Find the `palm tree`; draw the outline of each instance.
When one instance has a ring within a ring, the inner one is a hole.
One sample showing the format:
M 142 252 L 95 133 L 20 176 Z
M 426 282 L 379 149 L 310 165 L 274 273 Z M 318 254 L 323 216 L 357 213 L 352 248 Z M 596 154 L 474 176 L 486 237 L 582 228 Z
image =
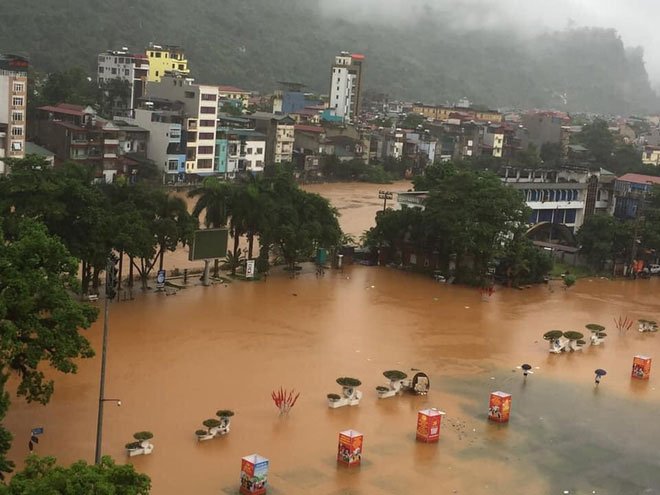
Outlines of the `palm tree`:
M 197 202 L 193 208 L 192 215 L 198 218 L 201 213 L 205 211 L 205 216 L 204 223 L 207 228 L 218 228 L 225 227 L 230 209 L 230 202 L 233 190 L 232 186 L 228 183 L 220 180 L 216 177 L 206 177 L 202 183 L 202 186 L 194 189 L 188 193 L 188 197 L 192 198 L 197 197 Z M 219 264 L 219 259 L 216 258 L 214 262 L 214 269 L 213 276 L 218 278 Z

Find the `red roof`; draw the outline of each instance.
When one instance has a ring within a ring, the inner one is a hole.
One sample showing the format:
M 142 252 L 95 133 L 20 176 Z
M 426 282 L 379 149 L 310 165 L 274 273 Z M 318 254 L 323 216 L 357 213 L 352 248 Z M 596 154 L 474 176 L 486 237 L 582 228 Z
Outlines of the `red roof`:
M 365 55 L 361 54 L 352 54 L 351 57 L 352 59 L 357 60 L 363 60 L 365 59 Z
M 660 177 L 633 173 L 628 173 L 618 178 L 618 180 L 623 181 L 640 184 L 645 184 L 649 182 L 656 184 L 660 184 Z
M 61 103 L 53 107 L 49 105 L 47 106 L 39 107 L 39 110 L 42 110 L 50 112 L 78 116 L 83 116 L 85 107 L 77 105 L 69 104 L 65 103 Z
M 233 86 L 227 85 L 220 85 L 219 87 L 218 85 L 219 92 L 238 93 L 250 93 L 250 92 Z
M 324 127 L 318 126 L 308 125 L 304 125 L 300 124 L 302 125 L 295 125 L 294 128 L 295 131 L 305 132 L 318 133 L 324 133 L 325 131 Z

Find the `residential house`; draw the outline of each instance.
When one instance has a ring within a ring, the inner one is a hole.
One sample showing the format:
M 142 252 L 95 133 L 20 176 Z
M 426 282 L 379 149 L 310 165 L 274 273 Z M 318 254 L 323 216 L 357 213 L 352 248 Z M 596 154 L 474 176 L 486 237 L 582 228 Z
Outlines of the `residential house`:
M 147 78 L 148 82 L 159 82 L 163 76 L 169 73 L 177 73 L 183 76 L 187 76 L 191 73 L 188 67 L 188 61 L 182 48 L 174 45 L 161 45 L 150 43 L 146 49 L 146 56 L 148 60 L 149 71 Z
M 55 154 L 51 151 L 47 149 L 32 142 L 26 141 L 25 146 L 25 155 L 28 156 L 33 155 L 41 158 L 51 167 L 53 167 L 55 163 Z
M 654 146 L 646 145 L 642 154 L 642 162 L 646 165 L 658 166 L 660 163 L 660 146 Z
M 291 162 L 293 157 L 294 139 L 294 127 L 295 123 L 294 119 L 287 115 L 279 115 L 263 112 L 256 112 L 246 116 L 249 120 L 253 122 L 254 129 L 266 136 L 265 163 L 267 165 L 278 163 Z
M 150 139 L 147 156 L 159 169 L 163 174 L 164 182 L 176 182 L 185 180 L 186 164 L 186 135 L 183 131 L 183 124 L 185 115 L 182 102 L 156 98 L 146 98 L 140 99 L 139 108 L 135 109 L 134 118 L 129 121 L 149 131 Z
M 97 58 L 97 81 L 101 87 L 109 82 L 113 80 L 125 81 L 129 91 L 129 98 L 126 102 L 118 101 L 114 102 L 113 115 L 130 116 L 133 108 L 135 108 L 137 100 L 144 95 L 144 91 L 149 71 L 149 59 L 143 54 L 134 55 L 128 52 L 127 47 L 120 50 L 110 50 L 100 53 Z
M 335 109 L 335 115 L 342 118 L 347 122 L 353 122 L 358 118 L 361 110 L 362 76 L 365 58 L 362 54 L 352 54 L 348 52 L 342 52 L 335 57 L 335 61 L 331 68 L 330 95 L 329 107 Z
M 4 158 L 19 159 L 25 157 L 25 144 L 27 129 L 27 86 L 28 82 L 27 73 L 29 64 L 27 59 L 20 56 L 0 53 L 0 174 L 6 173 Z
M 622 176 L 616 179 L 614 187 L 615 203 L 614 216 L 620 219 L 630 219 L 639 218 L 643 213 L 643 209 L 645 205 L 645 199 L 652 190 L 655 185 L 660 185 L 660 177 L 646 175 L 640 174 L 630 173 Z
M 160 82 L 148 82 L 147 87 L 147 97 L 181 102 L 184 118 L 182 131 L 186 133 L 186 164 L 185 173 L 203 176 L 215 174 L 214 168 L 218 107 L 219 86 L 197 84 L 191 79 L 178 74 L 171 73 L 162 76 Z
M 265 163 L 266 145 L 267 136 L 253 129 L 230 127 L 219 124 L 217 131 L 215 166 L 215 171 L 229 178 L 233 178 L 238 174 L 245 172 L 254 173 L 263 172 Z
M 570 123 L 570 119 L 565 113 L 549 111 L 537 111 L 527 113 L 522 116 L 522 124 L 527 130 L 527 135 L 529 144 L 533 144 L 539 151 L 543 144 L 547 143 L 562 144 L 567 144 L 564 135 L 565 131 L 564 127 Z
M 229 103 L 242 111 L 247 109 L 252 92 L 241 89 L 233 86 L 225 85 L 220 85 L 218 88 L 218 100 L 219 110 L 224 103 Z

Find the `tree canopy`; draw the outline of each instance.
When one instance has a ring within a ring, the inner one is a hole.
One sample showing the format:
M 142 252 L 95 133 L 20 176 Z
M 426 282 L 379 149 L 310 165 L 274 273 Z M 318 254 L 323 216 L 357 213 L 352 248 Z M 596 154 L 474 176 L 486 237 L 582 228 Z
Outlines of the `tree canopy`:
M 103 456 L 99 465 L 88 464 L 84 461 L 78 461 L 67 467 L 57 466 L 55 458 L 31 455 L 27 458 L 25 468 L 16 474 L 6 486 L 0 486 L 0 495 L 88 495 L 92 494 L 103 495 L 146 495 L 150 494 L 151 482 L 147 475 L 136 472 L 132 464 L 118 465 L 108 456 Z

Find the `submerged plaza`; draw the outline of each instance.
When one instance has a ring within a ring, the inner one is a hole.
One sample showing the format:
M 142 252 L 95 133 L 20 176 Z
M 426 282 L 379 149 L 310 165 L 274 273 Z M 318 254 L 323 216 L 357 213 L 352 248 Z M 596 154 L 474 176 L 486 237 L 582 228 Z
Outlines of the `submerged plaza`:
M 655 294 L 660 288 L 660 280 L 617 281 L 585 278 L 566 291 L 558 280 L 522 291 L 500 288 L 485 301 L 477 289 L 439 284 L 430 278 L 385 267 L 346 266 L 317 278 L 310 264 L 295 279 L 274 271 L 266 282 L 240 282 L 187 288 L 170 297 L 154 292 L 111 304 L 106 396 L 121 399 L 121 408 L 106 404 L 102 452 L 151 476 L 155 494 L 237 493 L 242 457 L 256 452 L 270 460 L 268 494 L 393 494 L 423 492 L 485 494 L 495 493 L 652 494 L 660 487 L 657 450 L 660 434 L 655 425 L 660 398 L 653 369 L 649 380 L 631 380 L 632 358 L 638 354 L 659 356 L 658 334 L 616 330 L 614 320 L 623 315 L 635 320 L 653 318 L 660 310 Z M 30 428 L 45 427 L 35 451 L 41 455 L 56 455 L 61 463 L 93 458 L 100 359 L 82 360 L 76 375 L 54 375 L 57 390 L 47 407 L 16 400 L 5 421 L 15 436 L 12 458 L 25 457 Z M 380 203 L 366 184 L 349 195 L 341 184 L 324 192 L 340 210 L 343 229 L 358 234 Z M 604 325 L 608 334 L 601 346 L 586 346 L 579 352 L 551 354 L 542 334 L 552 329 L 584 332 L 589 322 Z M 396 369 L 411 375 L 421 369 L 431 378 L 428 395 L 403 394 L 380 400 L 376 388 L 387 383 L 382 371 Z M 338 433 L 352 428 L 365 435 L 360 468 L 347 468 L 336 464 Z M 439 443 L 427 444 L 415 441 L 417 411 L 429 408 L 444 410 Z M 339 391 L 335 379 L 345 376 L 361 380 L 359 406 L 328 408 L 327 393 Z M 232 409 L 231 432 L 211 441 L 199 443 L 194 432 L 219 409 Z M 505 425 L 487 421 L 489 394 L 497 389 L 512 394 L 511 420 Z M 128 458 L 125 447 L 135 431 L 153 431 L 153 454 Z M 301 393 L 293 409 L 281 417 L 270 396 L 281 387 Z M 102 319 L 86 332 L 95 350 L 100 348 Z M 596 387 L 593 373 L 596 368 L 607 369 L 607 377 Z M 523 378 L 520 363 L 531 363 L 535 374 Z M 166 262 L 179 262 L 178 251 Z

